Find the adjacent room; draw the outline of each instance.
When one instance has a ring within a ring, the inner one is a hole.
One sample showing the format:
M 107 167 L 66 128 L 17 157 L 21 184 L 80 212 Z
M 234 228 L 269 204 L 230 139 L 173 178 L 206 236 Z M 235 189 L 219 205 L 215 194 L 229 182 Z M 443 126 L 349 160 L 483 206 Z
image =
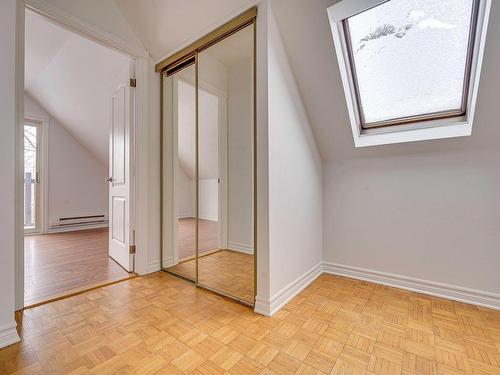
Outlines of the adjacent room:
M 24 165 L 23 172 L 25 253 L 24 262 L 25 287 L 24 300 L 26 306 L 39 303 L 103 284 L 129 277 L 129 273 L 108 255 L 109 194 L 109 141 L 111 126 L 112 97 L 118 86 L 129 83 L 130 58 L 74 33 L 30 10 L 26 10 L 25 51 L 24 134 Z
M 500 375 L 500 127 L 498 123 L 500 72 L 500 0 L 1 0 L 0 5 L 0 170 L 3 179 L 0 205 L 0 374 L 455 375 Z

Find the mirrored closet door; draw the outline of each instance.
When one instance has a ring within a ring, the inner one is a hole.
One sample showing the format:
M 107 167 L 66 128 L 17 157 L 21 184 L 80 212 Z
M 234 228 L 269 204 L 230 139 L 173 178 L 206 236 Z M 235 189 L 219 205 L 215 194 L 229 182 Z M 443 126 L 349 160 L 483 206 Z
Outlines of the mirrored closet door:
M 253 50 L 254 26 L 250 25 L 199 53 L 198 58 L 199 128 L 199 247 L 200 251 L 198 264 L 199 284 L 252 303 L 254 295 L 253 206 Z
M 255 151 L 254 86 L 255 32 L 253 21 L 221 37 L 207 43 L 190 55 L 168 66 L 163 72 L 162 82 L 163 102 L 162 125 L 162 201 L 163 234 L 162 243 L 162 269 L 192 281 L 198 286 L 248 304 L 255 304 L 255 265 L 256 261 L 255 236 Z
M 164 225 L 163 258 L 162 267 L 166 267 L 173 273 L 192 281 L 196 281 L 196 251 L 197 247 L 196 192 L 197 167 L 196 148 L 196 111 L 195 60 L 191 59 L 188 63 L 179 67 L 163 78 L 163 99 L 164 103 L 163 132 L 163 177 Z

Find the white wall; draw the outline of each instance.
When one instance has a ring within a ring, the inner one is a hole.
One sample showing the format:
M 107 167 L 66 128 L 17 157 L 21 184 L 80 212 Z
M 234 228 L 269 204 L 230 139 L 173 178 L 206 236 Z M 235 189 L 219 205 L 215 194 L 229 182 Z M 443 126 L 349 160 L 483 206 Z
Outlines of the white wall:
M 271 310 L 276 299 L 284 293 L 299 278 L 305 275 L 321 263 L 323 254 L 322 226 L 323 204 L 322 195 L 322 165 L 307 116 L 290 67 L 282 42 L 280 33 L 271 10 L 269 16 L 268 28 L 269 44 L 268 74 L 269 148 L 269 242 Z
M 253 246 L 253 90 L 253 65 L 251 59 L 244 59 L 228 68 L 227 134 L 228 176 L 228 232 L 227 236 L 229 248 L 233 244 L 244 246 L 250 250 Z
M 500 294 L 500 259 L 499 255 L 500 233 L 500 149 L 485 149 L 426 153 L 402 156 L 374 157 L 327 164 L 325 168 L 325 261 L 334 263 L 405 276 Z
M 48 211 L 45 216 L 48 220 L 44 229 L 56 222 L 57 218 L 103 214 L 108 214 L 108 186 L 105 180 L 108 175 L 107 168 L 89 151 L 85 148 L 54 118 L 48 113 L 33 99 L 29 95 L 25 95 L 25 117 L 47 121 L 48 131 L 47 153 L 46 170 L 48 174 L 48 203 L 47 207 Z
M 218 212 L 219 208 L 218 203 L 218 179 L 199 179 L 199 217 L 202 219 L 214 221 L 218 221 Z
M 2 184 L 0 198 L 0 236 L 2 240 L 0 248 L 0 348 L 20 340 L 15 328 L 14 312 L 15 308 L 15 252 L 16 238 L 15 233 L 16 213 L 16 130 L 20 121 L 18 105 L 15 92 L 21 88 L 15 82 L 23 67 L 17 59 L 16 44 L 16 0 L 5 0 L 0 2 L 0 21 L 2 28 L 0 35 L 0 90 L 0 172 L 2 176 Z
M 177 170 L 178 172 L 176 178 L 177 204 L 178 218 L 190 218 L 195 217 L 195 180 L 190 178 L 179 165 Z
M 485 293 L 495 294 L 496 306 L 500 306 L 500 167 L 500 129 L 498 125 L 498 113 L 500 78 L 498 67 L 500 63 L 500 2 L 493 1 L 492 5 L 473 131 L 470 137 L 429 141 L 355 149 L 353 145 L 344 98 L 338 98 L 344 106 L 322 120 L 335 130 L 336 137 L 329 137 L 327 133 L 320 133 L 323 139 L 332 139 L 331 147 L 326 152 L 324 197 L 325 203 L 325 260 L 332 263 L 419 279 L 434 284 L 447 284 L 454 290 L 465 288 L 473 290 L 473 297 Z M 330 98 L 330 102 L 339 102 L 326 92 L 315 92 L 316 96 Z M 318 115 L 327 115 L 318 108 Z M 341 89 L 341 83 L 331 85 Z

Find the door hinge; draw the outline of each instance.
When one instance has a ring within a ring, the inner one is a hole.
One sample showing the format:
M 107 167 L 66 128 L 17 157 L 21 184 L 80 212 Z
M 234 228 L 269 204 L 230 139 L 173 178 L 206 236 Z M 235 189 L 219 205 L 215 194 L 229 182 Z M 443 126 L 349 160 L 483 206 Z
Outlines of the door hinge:
M 135 78 L 131 78 L 130 81 L 130 87 L 136 87 L 136 83 L 137 83 Z
M 136 245 L 134 244 L 135 245 L 130 245 L 129 248 L 129 254 L 135 254 L 136 252 Z

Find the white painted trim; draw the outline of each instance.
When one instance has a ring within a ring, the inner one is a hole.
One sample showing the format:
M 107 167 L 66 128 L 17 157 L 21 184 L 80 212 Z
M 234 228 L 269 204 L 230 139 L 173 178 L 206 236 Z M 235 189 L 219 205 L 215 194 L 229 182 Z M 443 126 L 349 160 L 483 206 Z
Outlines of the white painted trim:
M 272 316 L 278 311 L 319 276 L 323 273 L 322 263 L 319 263 L 275 294 L 269 300 L 263 299 L 258 296 L 256 298 L 255 307 L 254 311 L 265 316 Z
M 5 325 L 1 327 L 0 328 L 0 348 L 4 348 L 5 347 L 21 341 L 17 331 L 16 328 L 17 325 L 15 321 L 13 323 Z
M 155 65 L 161 62 L 172 55 L 193 43 L 204 36 L 233 19 L 245 11 L 258 4 L 263 0 L 249 0 L 246 4 L 240 7 L 236 10 L 232 12 L 203 30 L 190 38 L 180 45 L 172 49 L 164 54 L 156 60 Z
M 104 46 L 115 50 L 130 56 L 148 58 L 149 54 L 145 49 L 131 44 L 65 11 L 51 4 L 45 0 L 25 0 L 26 7 L 31 10 L 45 17 L 52 22 L 84 37 L 100 44 Z
M 227 96 L 214 95 L 218 97 L 218 117 L 219 121 L 218 126 L 218 169 L 219 174 L 218 193 L 218 242 L 219 248 L 228 248 L 228 174 L 228 127 L 227 104 Z
M 491 293 L 473 289 L 426 280 L 361 268 L 333 263 L 323 262 L 323 272 L 336 275 L 353 278 L 366 281 L 398 288 L 424 294 L 448 299 L 484 307 L 500 310 L 500 294 Z
M 160 262 L 160 260 L 159 260 L 149 263 L 143 274 L 143 275 L 146 274 L 153 273 L 159 271 L 161 267 Z
M 134 168 L 131 169 L 134 176 L 134 216 L 132 225 L 135 232 L 135 243 L 136 247 L 135 262 L 135 272 L 139 274 L 147 273 L 148 265 L 148 253 L 153 240 L 150 236 L 149 225 L 150 221 L 155 220 L 149 217 L 154 214 L 149 212 L 150 202 L 149 188 L 150 184 L 149 163 L 149 73 L 150 66 L 148 58 L 137 56 L 135 59 L 135 73 L 137 82 L 137 86 L 135 90 L 136 106 L 135 140 L 134 145 Z
M 253 246 L 252 245 L 234 242 L 227 242 L 227 249 L 230 250 L 244 253 L 249 254 L 253 254 L 254 252 Z
M 89 224 L 79 225 L 65 226 L 57 227 L 59 226 L 50 227 L 48 231 L 48 233 L 54 233 L 71 232 L 85 230 L 94 229 L 107 228 L 109 227 L 109 223 L 102 223 L 98 224 Z
M 471 136 L 484 52 L 491 4 L 491 0 L 480 0 L 476 36 L 471 67 L 469 96 L 467 102 L 468 114 L 459 118 L 420 122 L 414 124 L 395 127 L 390 127 L 386 129 L 362 129 L 359 120 L 359 110 L 354 91 L 354 86 L 342 21 L 346 18 L 384 2 L 380 0 L 343 0 L 331 6 L 327 10 L 346 100 L 355 147 L 361 147 L 426 140 L 467 136 Z
M 16 70 L 16 91 L 15 95 L 16 105 L 16 121 L 17 127 L 15 145 L 16 151 L 15 198 L 16 202 L 15 217 L 15 293 L 15 309 L 18 310 L 24 308 L 24 204 L 24 195 L 23 191 L 24 181 L 23 177 L 24 161 L 23 142 L 24 144 L 24 71 L 25 37 L 25 5 L 24 0 L 17 0 L 16 23 L 16 67 L 22 67 Z
M 265 316 L 272 316 L 277 312 L 318 277 L 322 274 L 326 273 L 356 279 L 406 290 L 414 292 L 483 307 L 500 310 L 500 294 L 488 292 L 447 284 L 400 275 L 344 265 L 326 262 L 321 262 L 268 299 L 257 296 L 254 311 Z

